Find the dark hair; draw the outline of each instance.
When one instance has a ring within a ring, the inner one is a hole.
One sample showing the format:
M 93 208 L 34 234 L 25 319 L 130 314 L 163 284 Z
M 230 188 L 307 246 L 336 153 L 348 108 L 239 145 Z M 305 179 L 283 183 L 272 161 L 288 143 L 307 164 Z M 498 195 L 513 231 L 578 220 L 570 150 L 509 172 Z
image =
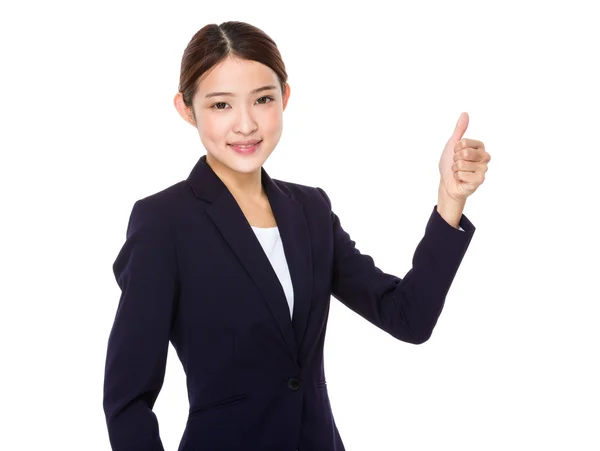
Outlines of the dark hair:
M 242 59 L 257 61 L 269 67 L 277 74 L 283 94 L 287 80 L 287 73 L 279 51 L 274 41 L 260 29 L 247 23 L 236 21 L 230 21 L 219 24 L 208 24 L 195 33 L 184 51 L 181 64 L 179 90 L 182 94 L 185 105 L 191 108 L 193 98 L 197 90 L 200 77 L 214 66 L 224 59 L 230 56 Z

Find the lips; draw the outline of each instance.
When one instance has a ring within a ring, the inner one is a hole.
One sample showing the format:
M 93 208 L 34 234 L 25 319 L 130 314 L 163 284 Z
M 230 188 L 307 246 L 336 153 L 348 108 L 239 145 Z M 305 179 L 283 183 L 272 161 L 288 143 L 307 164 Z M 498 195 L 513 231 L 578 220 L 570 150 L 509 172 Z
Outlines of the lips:
M 250 140 L 248 141 L 240 141 L 231 143 L 228 145 L 239 147 L 249 147 L 254 145 L 262 141 L 263 140 Z
M 254 153 L 259 146 L 262 141 L 262 140 L 259 141 L 255 140 L 254 141 L 250 141 L 246 142 L 246 143 L 250 142 L 255 144 L 247 145 L 239 145 L 235 143 L 229 144 L 230 147 L 235 151 L 241 154 L 250 154 Z

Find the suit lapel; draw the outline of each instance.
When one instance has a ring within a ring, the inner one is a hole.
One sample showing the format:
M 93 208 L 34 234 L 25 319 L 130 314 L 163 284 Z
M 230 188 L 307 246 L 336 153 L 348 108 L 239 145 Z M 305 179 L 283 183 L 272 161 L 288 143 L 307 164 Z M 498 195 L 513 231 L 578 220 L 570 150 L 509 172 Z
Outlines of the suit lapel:
M 227 243 L 256 285 L 271 312 L 292 355 L 296 360 L 299 347 L 303 340 L 310 308 L 313 280 L 310 238 L 303 205 L 294 199 L 284 184 L 274 182 L 262 167 L 261 170 L 262 182 L 278 227 L 293 285 L 294 297 L 293 316 L 291 322 L 289 308 L 282 286 L 261 245 L 234 197 L 208 164 L 204 155 L 199 160 L 187 179 L 197 196 L 211 203 L 206 210 L 209 217 L 217 227 Z

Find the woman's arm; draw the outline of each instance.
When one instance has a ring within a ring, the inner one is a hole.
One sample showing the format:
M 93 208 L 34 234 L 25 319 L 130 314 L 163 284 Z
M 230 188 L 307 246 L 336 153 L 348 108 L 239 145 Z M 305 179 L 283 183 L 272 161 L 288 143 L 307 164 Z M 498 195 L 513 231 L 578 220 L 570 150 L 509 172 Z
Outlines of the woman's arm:
M 371 256 L 359 252 L 349 234 L 342 228 L 340 220 L 332 210 L 331 215 L 334 246 L 334 264 L 332 280 L 332 295 L 341 302 L 376 326 L 402 341 L 417 344 L 423 343 L 429 339 L 445 302 L 445 298 L 475 230 L 474 226 L 463 214 L 459 222 L 464 231 L 459 230 L 448 223 L 439 213 L 436 204 L 425 228 L 425 232 L 413 255 L 412 267 L 403 278 L 382 272 L 375 264 Z M 326 200 L 331 210 L 331 203 L 326 193 L 322 189 L 317 188 Z
M 114 274 L 122 292 L 109 339 L 106 359 L 103 404 L 112 449 L 126 451 L 132 450 L 163 451 L 157 419 L 152 409 L 163 384 L 171 327 L 179 287 L 175 244 L 166 215 L 156 209 L 147 198 L 134 204 L 127 231 L 127 239 L 113 265 Z

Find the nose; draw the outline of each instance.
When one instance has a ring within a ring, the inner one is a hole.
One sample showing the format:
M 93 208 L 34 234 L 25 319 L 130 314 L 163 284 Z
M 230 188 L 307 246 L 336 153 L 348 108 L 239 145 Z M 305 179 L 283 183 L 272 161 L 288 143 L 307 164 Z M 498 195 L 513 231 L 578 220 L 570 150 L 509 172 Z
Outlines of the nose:
M 256 130 L 257 126 L 256 120 L 253 116 L 251 108 L 243 107 L 238 108 L 234 126 L 234 131 L 241 134 L 248 135 L 252 133 Z

